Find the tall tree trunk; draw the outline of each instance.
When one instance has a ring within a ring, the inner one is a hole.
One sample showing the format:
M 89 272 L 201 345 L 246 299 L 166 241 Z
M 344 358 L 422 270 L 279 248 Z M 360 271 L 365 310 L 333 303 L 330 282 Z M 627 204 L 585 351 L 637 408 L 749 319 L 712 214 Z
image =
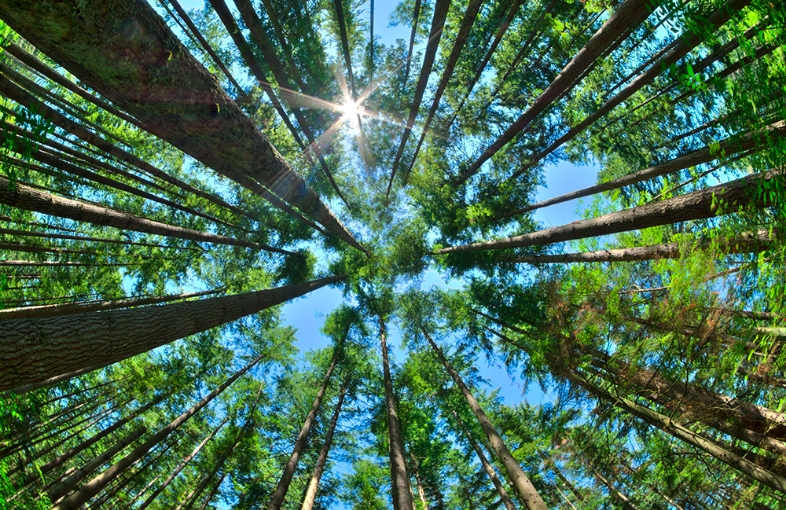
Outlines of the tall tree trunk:
M 774 180 L 783 177 L 780 171 L 768 171 L 673 198 L 603 215 L 596 217 L 509 238 L 444 248 L 434 253 L 438 254 L 492 250 L 529 246 L 537 246 L 566 241 L 605 235 L 692 220 L 711 218 L 717 215 L 736 212 L 739 207 L 752 206 L 760 208 L 772 203 L 765 197 L 757 196 L 752 190 L 756 189 L 757 183 Z
M 303 91 L 309 94 L 314 94 L 315 90 L 304 82 L 292 54 L 291 48 L 287 41 L 281 24 L 275 9 L 270 0 L 262 0 L 261 4 L 273 28 L 279 43 L 280 48 L 284 51 L 286 59 L 290 68 L 293 77 Z
M 405 146 L 418 115 L 420 106 L 425 92 L 442 35 L 451 0 L 436 0 L 430 33 L 419 78 L 413 96 L 408 118 L 393 164 L 392 171 L 386 194 L 386 200 L 388 199 L 399 164 L 404 152 Z
M 640 510 L 640 508 L 633 503 L 627 496 L 616 488 L 613 483 L 606 478 L 591 466 L 587 465 L 597 479 L 605 486 L 606 486 L 610 494 L 621 501 L 624 507 L 630 510 Z
M 488 460 L 483 451 L 479 445 L 458 415 L 455 410 L 451 409 L 453 415 L 479 459 L 480 463 L 490 479 L 507 510 L 516 510 L 516 507 L 505 489 L 494 468 Z
M 411 63 L 413 56 L 414 44 L 420 17 L 420 13 L 422 4 L 422 0 L 415 0 L 414 10 L 413 15 L 407 55 L 405 67 L 404 84 L 408 81 L 409 72 L 410 72 Z
M 138 242 L 131 241 L 124 239 L 100 238 L 87 236 L 67 234 L 61 234 L 28 230 L 12 229 L 0 228 L 0 234 L 23 237 L 37 237 L 49 240 L 59 239 L 112 244 L 119 244 L 131 246 L 140 246 L 167 249 L 172 247 L 161 244 Z M 177 248 L 181 250 L 185 250 L 204 251 L 198 247 L 196 248 Z
M 271 248 L 257 243 L 170 225 L 106 207 L 61 197 L 40 191 L 20 183 L 14 183 L 13 190 L 9 190 L 10 183 L 7 178 L 0 176 L 0 203 L 25 210 L 35 211 L 41 213 L 120 229 L 153 234 L 195 241 L 238 246 L 256 249 Z M 276 252 L 292 253 L 285 250 L 274 248 Z
M 309 433 L 319 410 L 323 398 L 326 392 L 333 372 L 338 361 L 338 350 L 334 349 L 333 357 L 324 378 L 321 386 L 313 402 L 310 410 L 306 417 L 299 433 L 296 439 L 292 454 L 285 465 L 280 479 L 267 507 L 268 510 L 279 510 L 282 506 L 292 478 L 297 467 L 300 457 L 305 449 L 307 444 Z
M 544 466 L 553 471 L 578 501 L 584 501 L 585 497 L 578 489 L 562 472 L 554 460 L 544 453 L 541 452 L 541 456 L 544 461 Z
M 69 303 L 35 306 L 0 310 L 0 320 L 28 319 L 61 316 L 66 315 L 133 307 L 145 305 L 163 303 L 171 301 L 181 300 L 221 293 L 226 289 L 216 289 L 207 291 L 191 293 L 185 293 L 155 297 L 135 298 L 105 301 L 90 303 Z
M 379 331 L 382 355 L 384 389 L 389 440 L 389 452 L 391 475 L 391 493 L 395 510 L 414 510 L 413 498 L 406 467 L 404 452 L 404 443 L 397 413 L 388 354 L 387 339 L 387 333 L 384 319 L 380 315 L 379 319 Z
M 649 0 L 624 0 L 602 28 L 598 30 L 552 82 L 544 90 L 534 103 L 465 170 L 455 184 L 461 184 L 478 172 L 480 167 L 518 134 L 529 126 L 533 120 L 555 101 L 570 91 L 578 83 L 577 81 L 596 60 L 610 49 L 622 43 L 621 36 L 642 23 L 650 14 L 652 6 Z
M 153 307 L 90 313 L 58 317 L 4 321 L 0 333 L 0 389 L 7 389 L 30 383 L 43 381 L 53 376 L 88 367 L 97 368 L 108 365 L 173 341 L 238 319 L 284 302 L 340 280 L 344 276 L 333 276 L 318 280 L 266 290 Z
M 120 108 L 141 121 L 150 132 L 233 180 L 255 180 L 323 225 L 326 229 L 356 248 L 363 249 L 300 176 L 290 167 L 251 121 L 219 86 L 214 77 L 194 59 L 147 2 L 140 0 L 89 1 L 76 7 L 51 0 L 44 0 L 32 4 L 19 0 L 1 0 L 0 17 L 22 36 Z M 130 50 L 140 57 L 126 60 Z
M 490 445 L 505 469 L 509 479 L 525 506 L 531 510 L 546 510 L 546 505 L 519 464 L 512 455 L 494 426 L 488 418 L 460 376 L 453 368 L 441 350 L 421 325 L 421 330 L 429 343 L 462 393 L 481 426 L 487 436 Z
M 160 443 L 176 430 L 191 417 L 213 400 L 217 396 L 260 361 L 261 357 L 258 357 L 237 372 L 209 394 L 162 429 L 115 464 L 102 473 L 83 485 L 76 491 L 65 497 L 59 504 L 55 506 L 53 510 L 69 510 L 78 508 L 102 490 L 110 483 L 124 473 L 133 463 L 142 458 L 154 447 Z
M 332 443 L 333 436 L 335 431 L 346 393 L 349 380 L 346 377 L 340 391 L 338 400 L 325 437 L 324 442 L 319 454 L 300 510 L 311 510 L 314 504 L 322 475 L 324 470 Z

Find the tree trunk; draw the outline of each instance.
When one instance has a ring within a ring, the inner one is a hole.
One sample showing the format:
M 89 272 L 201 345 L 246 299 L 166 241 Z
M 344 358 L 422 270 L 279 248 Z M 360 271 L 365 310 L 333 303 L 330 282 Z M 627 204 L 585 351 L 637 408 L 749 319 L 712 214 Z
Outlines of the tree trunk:
M 386 200 L 388 199 L 396 173 L 412 128 L 418 115 L 419 110 L 428 82 L 439 45 L 450 5 L 451 0 L 436 0 L 430 33 L 419 78 L 415 89 L 407 121 L 393 164 L 392 171 L 386 194 Z M 413 26 L 413 36 L 415 29 Z
M 268 19 L 272 25 L 280 46 L 284 53 L 292 74 L 294 78 L 304 92 L 313 95 L 315 91 L 305 83 L 294 60 L 290 46 L 286 40 L 281 23 L 280 23 L 275 9 L 270 0 L 262 0 L 261 3 Z
M 4 321 L 0 334 L 0 389 L 7 389 L 30 383 L 40 382 L 59 374 L 89 367 L 100 368 L 173 341 L 238 319 L 284 302 L 340 280 L 344 276 L 333 276 L 318 280 L 266 290 L 153 307 L 90 313 L 58 317 Z
M 301 455 L 306 447 L 309 433 L 319 410 L 323 398 L 326 392 L 333 372 L 338 361 L 338 350 L 334 349 L 333 358 L 326 373 L 321 386 L 304 421 L 303 425 L 296 439 L 292 454 L 285 465 L 280 479 L 267 507 L 268 510 L 279 510 L 282 506 L 291 481 L 298 464 Z
M 585 497 L 578 489 L 562 472 L 554 461 L 544 453 L 541 452 L 541 456 L 544 460 L 544 464 L 547 468 L 552 470 L 574 496 L 579 501 L 584 501 Z
M 81 3 L 78 8 L 50 0 L 33 3 L 17 0 L 1 0 L 0 17 L 22 36 L 120 108 L 141 121 L 148 131 L 231 179 L 257 180 L 273 192 L 322 224 L 326 229 L 356 248 L 363 249 L 307 184 L 286 162 L 218 84 L 214 77 L 194 59 L 146 1 L 135 0 Z M 137 56 L 126 60 L 130 52 Z
M 386 329 L 383 318 L 379 316 L 379 330 L 382 355 L 384 386 L 389 442 L 389 453 L 392 485 L 391 490 L 393 502 L 395 510 L 414 510 L 413 498 L 406 467 L 404 452 L 404 443 L 397 413 L 389 362 L 386 335 Z
M 207 291 L 154 297 L 122 299 L 89 303 L 69 303 L 35 306 L 0 310 L 0 320 L 29 319 L 59 316 L 132 307 L 169 302 L 225 292 L 225 288 Z
M 536 265 L 546 263 L 604 263 L 608 262 L 674 259 L 680 258 L 683 253 L 693 251 L 689 245 L 687 250 L 681 250 L 681 244 L 677 242 L 638 247 L 600 250 L 589 252 L 547 255 L 522 256 L 501 258 L 498 262 L 519 263 L 526 263 Z M 768 230 L 761 230 L 754 234 L 743 235 L 736 239 L 720 240 L 720 249 L 727 253 L 756 253 L 764 251 L 770 247 L 772 240 Z M 713 242 L 704 240 L 696 244 L 695 249 L 700 249 L 712 246 Z
M 577 80 L 603 54 L 610 48 L 621 43 L 620 36 L 644 22 L 651 12 L 652 6 L 649 0 L 625 0 L 598 31 L 590 39 L 551 83 L 544 90 L 534 103 L 461 174 L 456 183 L 460 185 L 479 171 L 480 167 L 518 134 L 529 126 L 534 119 L 556 100 L 569 92 L 577 84 Z
M 488 460 L 483 451 L 479 445 L 458 415 L 455 410 L 451 409 L 451 412 L 464 433 L 471 446 L 475 452 L 482 466 L 495 488 L 507 510 L 516 510 L 516 507 L 505 489 L 494 468 Z
M 784 175 L 777 171 L 768 171 L 673 198 L 603 215 L 595 218 L 575 221 L 571 223 L 509 238 L 444 248 L 434 253 L 438 254 L 492 250 L 529 246 L 535 246 L 605 235 L 686 221 L 709 218 L 738 211 L 738 207 L 753 206 L 759 208 L 764 207 L 771 203 L 766 197 L 756 196 L 754 192 L 759 182 L 776 180 Z
M 165 439 L 186 421 L 204 407 L 223 391 L 260 361 L 261 357 L 257 357 L 192 407 L 186 411 L 118 462 L 96 477 L 84 484 L 80 488 L 63 499 L 59 504 L 55 506 L 53 510 L 69 510 L 78 508 L 102 490 L 110 483 L 124 473 L 133 463 L 142 458 L 154 447 Z
M 411 61 L 413 57 L 414 43 L 417 31 L 418 23 L 419 25 L 420 12 L 422 4 L 421 0 L 415 0 L 414 11 L 413 15 L 407 55 L 405 67 L 404 84 L 408 81 L 409 74 L 411 65 Z
M 457 372 L 452 367 L 442 351 L 421 325 L 421 330 L 429 343 L 462 393 L 488 438 L 491 448 L 495 453 L 505 469 L 509 479 L 525 506 L 531 510 L 546 510 L 546 505 L 518 463 L 511 454 L 501 437 Z
M 738 138 L 728 138 L 719 142 L 720 147 L 717 151 L 709 146 L 670 160 L 633 173 L 626 176 L 555 197 L 499 216 L 495 219 L 502 219 L 549 206 L 638 183 L 669 174 L 718 159 L 719 155 L 724 153 L 733 154 L 760 147 L 770 138 L 780 138 L 786 135 L 786 121 L 780 121 L 757 133 L 748 133 Z
M 12 229 L 0 228 L 0 234 L 6 234 L 14 236 L 27 237 L 35 237 L 44 238 L 48 240 L 57 239 L 72 240 L 90 242 L 113 244 L 119 244 L 131 246 L 140 246 L 167 249 L 172 247 L 166 245 L 131 241 L 124 239 L 99 238 L 86 236 L 66 234 L 61 234 L 46 232 L 42 232 L 27 230 Z M 190 250 L 203 251 L 201 248 L 178 248 L 182 250 Z
M 633 510 L 640 510 L 626 495 L 621 492 L 607 479 L 591 466 L 588 466 L 596 478 L 605 486 L 606 486 L 610 494 L 618 499 L 622 502 L 624 507 Z
M 7 178 L 0 176 L 0 202 L 9 206 L 41 213 L 104 226 L 195 241 L 238 246 L 255 249 L 269 248 L 257 243 L 189 229 L 163 223 L 106 207 L 61 197 L 40 191 L 20 183 L 15 183 L 13 190 L 9 190 L 10 183 Z M 276 252 L 289 254 L 293 252 L 274 248 Z
M 311 477 L 301 509 L 302 510 L 311 510 L 315 502 L 320 480 L 324 470 L 332 443 L 332 441 L 347 390 L 348 378 L 346 378 L 341 388 L 338 401 L 333 414 L 321 449 Z

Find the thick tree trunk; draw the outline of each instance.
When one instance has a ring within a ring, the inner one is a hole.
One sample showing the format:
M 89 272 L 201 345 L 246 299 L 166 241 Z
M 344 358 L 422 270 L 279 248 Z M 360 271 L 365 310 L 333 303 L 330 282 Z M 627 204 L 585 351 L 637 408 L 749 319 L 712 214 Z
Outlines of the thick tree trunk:
M 721 214 L 736 212 L 738 208 L 747 206 L 764 207 L 770 203 L 765 197 L 757 196 L 754 192 L 759 182 L 780 179 L 783 174 L 777 171 L 769 171 L 761 174 L 754 174 L 738 180 L 693 192 L 673 198 L 596 217 L 509 238 L 444 248 L 434 253 L 440 254 L 492 250 L 529 246 L 537 246 L 658 226 L 693 220 L 711 218 Z
M 652 6 L 649 0 L 625 0 L 602 27 L 598 30 L 552 82 L 546 88 L 530 107 L 463 172 L 455 184 L 461 184 L 477 173 L 482 165 L 508 143 L 514 139 L 516 135 L 528 127 L 535 118 L 554 102 L 572 89 L 577 83 L 578 78 L 603 54 L 612 47 L 621 43 L 621 36 L 642 23 L 650 14 Z
M 311 510 L 314 504 L 322 475 L 325 467 L 331 446 L 333 437 L 345 397 L 349 380 L 345 379 L 340 391 L 338 400 L 327 431 L 325 437 L 324 442 L 316 462 L 301 508 L 301 510 Z
M 0 321 L 4 320 L 27 319 L 51 317 L 124 308 L 182 300 L 225 292 L 225 288 L 200 292 L 142 298 L 135 298 L 87 303 L 70 303 L 24 307 L 20 308 L 0 310 Z
M 462 393 L 488 438 L 491 448 L 495 453 L 505 469 L 509 479 L 525 506 L 531 510 L 546 510 L 546 505 L 519 464 L 512 455 L 494 426 L 488 418 L 464 382 L 448 361 L 444 354 L 423 327 L 420 328 L 429 343 Z
M 389 452 L 392 484 L 391 491 L 395 510 L 414 510 L 413 498 L 406 467 L 404 452 L 404 443 L 398 418 L 388 356 L 387 337 L 386 329 L 383 318 L 379 316 L 379 330 L 382 355 L 384 388 L 389 441 Z
M 0 389 L 7 389 L 30 383 L 39 382 L 68 371 L 90 367 L 97 368 L 108 365 L 173 341 L 238 319 L 284 302 L 340 280 L 344 276 L 334 276 L 318 280 L 267 290 L 153 307 L 88 313 L 71 316 L 5 321 L 0 329 Z
M 326 392 L 333 372 L 338 361 L 338 350 L 335 350 L 332 360 L 324 377 L 323 382 L 313 402 L 310 410 L 305 419 L 301 429 L 296 439 L 292 454 L 285 465 L 280 479 L 267 507 L 268 510 L 279 510 L 283 504 L 291 481 L 303 451 L 305 450 L 311 428 L 319 410 L 323 398 Z
M 53 510 L 69 510 L 78 508 L 102 490 L 110 483 L 121 475 L 134 463 L 145 456 L 150 450 L 165 439 L 191 417 L 213 400 L 236 380 L 258 363 L 261 357 L 257 357 L 192 407 L 186 411 L 118 462 L 96 477 L 84 484 L 80 488 L 63 499 L 59 504 L 55 506 Z
M 436 0 L 430 33 L 418 81 L 413 96 L 407 121 L 393 164 L 392 171 L 386 194 L 386 201 L 389 197 L 393 182 L 408 139 L 415 122 L 428 82 L 439 45 L 450 5 L 451 0 Z
M 0 202 L 9 206 L 41 213 L 115 228 L 196 241 L 260 249 L 264 246 L 257 243 L 170 225 L 106 207 L 61 197 L 40 191 L 17 182 L 10 191 L 8 178 L 0 176 Z M 275 248 L 277 252 L 292 253 Z
M 49 0 L 32 3 L 19 0 L 1 0 L 0 17 L 22 36 L 120 108 L 141 121 L 148 131 L 231 179 L 255 180 L 321 223 L 326 229 L 360 250 L 359 244 L 297 173 L 286 162 L 218 84 L 214 77 L 196 61 L 150 6 L 142 0 L 89 1 L 76 7 Z
M 464 433 L 468 441 L 475 452 L 484 470 L 490 479 L 507 510 L 517 510 L 510 496 L 505 489 L 494 468 L 488 460 L 483 451 L 479 445 L 458 415 L 455 410 L 451 409 L 451 412 Z
M 676 242 L 662 244 L 630 248 L 608 249 L 589 252 L 562 254 L 509 257 L 499 259 L 499 262 L 538 264 L 551 263 L 602 263 L 607 262 L 673 259 L 680 258 L 684 253 L 692 251 L 690 247 Z M 727 253 L 756 253 L 764 251 L 770 247 L 772 239 L 768 230 L 761 230 L 755 234 L 740 237 L 729 240 L 722 240 L 718 242 L 720 250 Z M 712 246 L 712 241 L 704 241 L 695 245 L 696 250 Z M 0 319 L 3 314 L 0 310 Z
M 719 142 L 721 148 L 717 151 L 709 146 L 670 160 L 633 173 L 626 176 L 555 197 L 499 216 L 495 219 L 501 219 L 521 214 L 549 206 L 638 183 L 669 174 L 717 159 L 722 152 L 731 155 L 766 145 L 768 139 L 786 137 L 786 121 L 780 121 L 770 126 L 762 132 L 750 133 L 738 138 L 728 138 Z

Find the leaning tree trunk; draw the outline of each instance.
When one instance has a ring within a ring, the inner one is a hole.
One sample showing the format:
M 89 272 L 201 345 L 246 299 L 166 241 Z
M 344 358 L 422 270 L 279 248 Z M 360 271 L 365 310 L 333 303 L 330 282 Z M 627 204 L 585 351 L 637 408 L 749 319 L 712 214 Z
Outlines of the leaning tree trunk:
M 302 510 L 311 510 L 314 504 L 319 486 L 319 483 L 325 467 L 330 449 L 332 444 L 332 440 L 346 394 L 348 382 L 348 377 L 342 385 L 337 403 L 333 414 L 325 437 L 323 446 L 320 452 L 311 477 L 301 509 Z
M 384 388 L 389 439 L 389 453 L 392 485 L 391 492 L 395 510 L 414 510 L 414 504 L 405 462 L 404 449 L 404 443 L 397 413 L 389 362 L 386 335 L 386 329 L 383 318 L 379 316 L 379 330 L 382 355 Z
M 518 494 L 528 509 L 533 510 L 547 510 L 546 505 L 519 464 L 512 455 L 494 426 L 488 418 L 460 376 L 453 368 L 441 350 L 421 325 L 421 330 L 429 343 L 462 393 L 488 438 L 491 448 L 495 453 L 505 469 L 509 479 Z
M 412 28 L 410 36 L 405 68 L 404 83 L 408 82 L 409 71 L 410 73 L 411 62 L 413 55 L 414 43 L 418 27 L 422 2 L 421 0 L 415 0 L 414 11 L 412 21 Z
M 173 341 L 238 319 L 284 302 L 340 280 L 344 276 L 333 276 L 318 280 L 272 289 L 154 307 L 89 313 L 51 318 L 4 321 L 0 333 L 0 390 L 45 380 L 51 377 L 71 371 L 86 368 L 100 368 Z
M 453 415 L 457 421 L 478 458 L 482 466 L 495 488 L 507 510 L 517 510 L 510 496 L 505 489 L 494 468 L 488 460 L 483 451 L 479 445 L 458 415 L 455 410 L 451 409 Z
M 51 0 L 44 0 L 32 3 L 19 0 L 1 0 L 0 17 L 19 34 L 117 106 L 141 121 L 148 131 L 231 179 L 255 180 L 324 225 L 326 229 L 356 248 L 363 249 L 304 180 L 286 162 L 254 124 L 221 88 L 215 79 L 189 52 L 147 2 L 139 0 L 86 1 L 76 6 Z
M 440 254 L 504 249 L 517 247 L 536 246 L 611 234 L 693 220 L 711 218 L 721 214 L 736 212 L 741 207 L 751 206 L 761 208 L 773 203 L 766 197 L 754 194 L 758 184 L 764 181 L 772 181 L 784 175 L 778 171 L 770 171 L 760 174 L 754 174 L 738 180 L 693 192 L 673 198 L 603 215 L 596 217 L 509 238 L 444 248 L 434 253 Z
M 8 178 L 0 176 L 0 202 L 9 206 L 55 216 L 121 229 L 195 241 L 238 246 L 256 249 L 268 249 L 272 248 L 257 243 L 189 229 L 163 223 L 106 207 L 61 197 L 40 191 L 20 183 L 14 183 L 11 190 Z M 278 253 L 293 254 L 289 251 L 273 248 Z
M 624 507 L 630 510 L 640 510 L 640 508 L 633 503 L 626 495 L 617 489 L 611 481 L 606 478 L 591 466 L 587 465 L 598 481 L 605 485 L 610 493 L 622 502 Z
M 143 457 L 154 447 L 160 443 L 176 430 L 191 417 L 213 400 L 217 396 L 260 361 L 261 357 L 258 357 L 237 372 L 195 405 L 186 411 L 114 465 L 82 486 L 76 491 L 65 497 L 59 504 L 55 506 L 53 510 L 70 510 L 78 508 L 102 490 L 110 483 L 124 473 L 130 466 Z
M 267 507 L 268 510 L 277 510 L 281 508 L 284 502 L 291 481 L 301 456 L 306 447 L 309 433 L 321 405 L 322 400 L 325 394 L 338 359 L 338 350 L 336 350 L 315 399 L 298 435 L 291 455 L 284 467 L 282 475 Z

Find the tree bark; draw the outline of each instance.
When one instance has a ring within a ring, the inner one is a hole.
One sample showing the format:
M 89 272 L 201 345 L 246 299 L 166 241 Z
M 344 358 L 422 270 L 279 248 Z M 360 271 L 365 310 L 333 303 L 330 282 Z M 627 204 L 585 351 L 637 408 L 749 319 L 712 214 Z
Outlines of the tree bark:
M 133 307 L 186 299 L 220 293 L 224 292 L 225 288 L 200 292 L 142 298 L 135 298 L 87 303 L 69 303 L 35 306 L 0 310 L 0 321 L 4 320 L 27 319 L 51 317 Z
M 333 276 L 318 280 L 266 290 L 147 308 L 88 313 L 71 316 L 5 321 L 0 331 L 0 390 L 41 381 L 69 371 L 90 367 L 100 368 L 173 341 L 238 319 L 284 302 L 340 280 L 344 276 Z
M 455 184 L 460 185 L 479 171 L 480 167 L 518 134 L 529 126 L 533 120 L 557 99 L 570 91 L 577 83 L 577 79 L 604 53 L 611 47 L 621 43 L 620 36 L 633 27 L 639 26 L 649 15 L 652 8 L 649 0 L 625 0 L 617 9 L 602 27 L 598 30 L 527 110 L 471 164 L 462 173 Z
M 414 10 L 410 35 L 407 55 L 405 67 L 404 83 L 407 83 L 411 65 L 411 61 L 413 57 L 414 43 L 419 22 L 421 6 L 422 4 L 421 0 L 415 0 Z
M 285 465 L 280 479 L 267 507 L 268 510 L 279 510 L 282 506 L 291 481 L 298 464 L 301 454 L 305 450 L 311 428 L 319 410 L 323 398 L 326 392 L 333 372 L 338 361 L 338 351 L 335 350 L 332 360 L 324 377 L 323 382 L 318 392 L 310 410 L 305 419 L 301 429 L 296 439 L 292 454 Z
M 54 508 L 54 510 L 69 510 L 78 508 L 102 490 L 110 483 L 121 475 L 134 463 L 145 456 L 150 450 L 165 439 L 191 417 L 213 400 L 217 396 L 260 361 L 261 357 L 258 357 L 237 372 L 209 394 L 162 429 L 115 464 L 102 473 L 83 485 L 77 490 L 61 500 Z
M 770 202 L 766 197 L 756 196 L 754 192 L 758 182 L 775 180 L 783 175 L 780 171 L 768 171 L 673 198 L 596 217 L 509 238 L 444 248 L 434 253 L 440 254 L 492 250 L 529 246 L 535 246 L 605 235 L 686 221 L 710 218 L 720 215 L 735 212 L 741 207 L 749 205 L 759 208 L 767 206 Z
M 337 424 L 347 390 L 348 379 L 345 379 L 340 391 L 338 400 L 327 431 L 322 448 L 317 459 L 304 499 L 301 510 L 311 510 L 314 504 L 322 475 L 325 467 L 331 446 L 333 437 Z
M 488 418 L 460 376 L 453 368 L 441 350 L 421 325 L 421 330 L 429 343 L 462 393 L 465 399 L 478 420 L 488 439 L 490 445 L 505 469 L 509 479 L 525 506 L 531 510 L 546 510 L 546 505 L 519 464 L 512 455 L 494 426 Z
M 195 241 L 238 246 L 255 249 L 260 249 L 264 246 L 257 243 L 170 225 L 106 207 L 61 197 L 34 189 L 21 183 L 15 183 L 13 190 L 9 190 L 9 182 L 7 178 L 0 176 L 0 203 L 21 209 L 110 227 Z M 275 252 L 292 253 L 274 247 Z
M 392 485 L 391 490 L 393 502 L 395 510 L 414 510 L 414 504 L 405 462 L 404 449 L 404 444 L 396 408 L 395 398 L 389 364 L 386 329 L 383 318 L 379 316 L 379 330 L 382 355 L 384 388 L 389 441 L 389 453 Z
M 231 179 L 238 177 L 255 180 L 318 221 L 329 231 L 358 249 L 363 249 L 303 179 L 283 159 L 268 140 L 220 87 L 214 77 L 196 61 L 150 6 L 142 0 L 87 1 L 76 7 L 51 0 L 30 3 L 22 0 L 1 0 L 0 17 L 22 36 L 120 108 L 140 120 L 148 131 Z

